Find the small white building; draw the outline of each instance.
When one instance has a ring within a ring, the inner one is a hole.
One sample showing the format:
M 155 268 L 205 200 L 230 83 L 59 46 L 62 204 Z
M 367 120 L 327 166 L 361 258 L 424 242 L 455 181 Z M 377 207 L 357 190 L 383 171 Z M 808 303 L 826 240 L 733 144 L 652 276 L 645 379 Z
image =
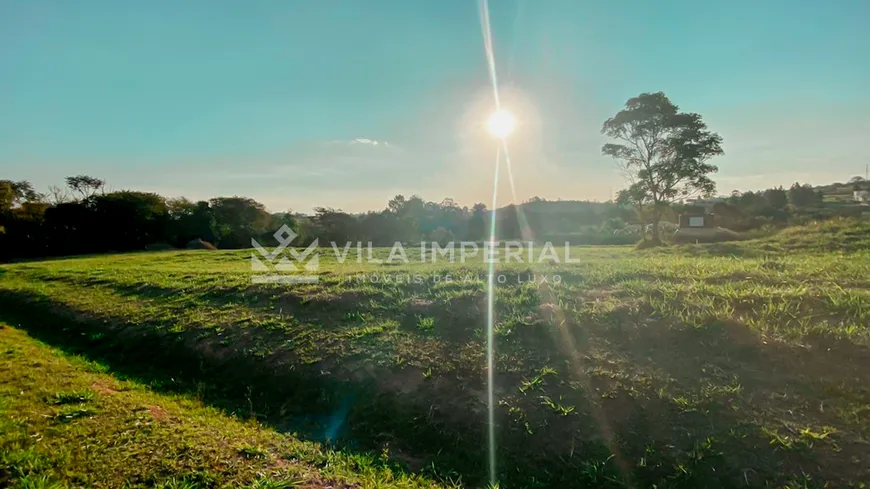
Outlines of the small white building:
M 864 203 L 870 203 L 870 190 L 855 190 L 853 193 L 853 198 L 855 202 Z

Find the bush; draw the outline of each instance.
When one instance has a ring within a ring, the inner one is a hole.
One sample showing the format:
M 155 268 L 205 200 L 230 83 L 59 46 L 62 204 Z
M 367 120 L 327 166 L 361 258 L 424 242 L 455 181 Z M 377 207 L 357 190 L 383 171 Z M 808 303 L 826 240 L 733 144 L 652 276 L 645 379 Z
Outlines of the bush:
M 188 242 L 186 249 L 197 249 L 216 250 L 216 247 L 210 243 L 201 239 L 195 239 Z

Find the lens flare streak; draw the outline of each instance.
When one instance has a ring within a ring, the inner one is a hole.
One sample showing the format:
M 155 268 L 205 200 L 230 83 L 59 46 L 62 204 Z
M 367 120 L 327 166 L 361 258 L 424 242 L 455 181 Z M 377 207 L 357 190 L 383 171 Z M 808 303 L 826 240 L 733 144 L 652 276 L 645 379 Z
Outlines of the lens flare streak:
M 488 265 L 487 298 L 488 303 L 486 332 L 487 352 L 487 393 L 488 415 L 488 462 L 490 486 L 496 487 L 495 401 L 494 396 L 494 363 L 495 281 L 495 262 L 491 259 Z M 497 131 L 490 127 L 491 132 L 498 136 L 501 144 L 496 150 L 496 162 L 494 172 L 492 206 L 491 208 L 489 246 L 495 246 L 500 162 L 503 153 L 507 172 L 513 204 L 517 204 L 516 192 L 512 170 L 511 161 L 506 139 L 513 128 L 513 122 L 511 118 L 509 130 L 506 124 L 501 124 L 506 129 Z M 503 117 L 513 117 L 501 110 L 501 101 L 499 93 L 489 11 L 488 0 L 479 0 L 479 13 L 483 40 L 496 110 L 495 115 L 503 114 Z M 524 240 L 532 240 L 532 235 L 521 207 L 517 207 L 517 217 Z
M 485 51 L 486 53 L 490 78 L 493 88 L 493 93 L 497 111 L 500 109 L 500 103 L 493 47 L 488 4 L 488 0 L 479 0 L 479 11 Z
M 488 302 L 486 339 L 487 359 L 488 443 L 488 459 L 490 487 L 497 487 L 496 476 L 496 453 L 495 432 L 494 365 L 495 279 L 495 262 L 491 259 L 488 268 L 487 297 Z M 488 0 L 478 0 L 481 28 L 495 105 L 497 114 L 502 111 L 498 85 L 490 19 Z M 516 205 L 517 200 L 510 155 L 506 139 L 507 132 L 499 137 L 500 143 L 496 151 L 496 163 L 494 171 L 493 191 L 489 242 L 491 247 L 495 245 L 496 231 L 496 215 L 500 161 L 503 153 L 511 191 L 512 203 Z M 561 317 L 558 322 L 563 343 L 561 347 L 566 348 L 571 356 L 575 378 L 580 381 L 589 389 L 588 379 L 586 378 L 579 349 L 568 331 L 564 312 L 558 307 L 557 314 Z M 607 416 L 600 407 L 593 407 L 593 416 L 615 459 L 618 468 L 623 474 L 628 473 L 626 462 L 622 458 L 614 438 L 611 425 Z M 517 204 L 516 211 L 523 239 L 532 242 L 533 234 L 527 223 L 522 207 Z M 542 295 L 552 304 L 558 303 L 551 291 L 541 290 Z
M 490 486 L 496 486 L 496 455 L 494 405 L 494 340 L 493 336 L 494 320 L 494 299 L 495 283 L 494 279 L 495 265 L 494 260 L 490 260 L 488 267 L 487 300 L 488 304 L 487 315 L 487 388 L 488 420 L 488 465 Z M 492 85 L 496 111 L 500 111 L 500 103 L 492 42 L 488 4 L 488 0 L 479 0 L 479 11 L 484 45 Z M 490 246 L 494 245 L 495 237 L 498 182 L 501 150 L 497 148 L 496 155 L 496 162 L 494 171 L 493 194 L 490 221 Z M 505 139 L 501 138 L 502 146 L 506 147 Z
M 487 292 L 487 372 L 488 433 L 489 475 L 491 485 L 495 484 L 496 457 L 495 442 L 494 395 L 494 374 L 493 370 L 494 360 L 494 322 L 495 278 L 495 260 L 489 260 L 488 269 Z M 496 155 L 491 213 L 490 220 L 490 247 L 495 245 L 497 195 L 500 161 L 500 150 L 497 150 Z

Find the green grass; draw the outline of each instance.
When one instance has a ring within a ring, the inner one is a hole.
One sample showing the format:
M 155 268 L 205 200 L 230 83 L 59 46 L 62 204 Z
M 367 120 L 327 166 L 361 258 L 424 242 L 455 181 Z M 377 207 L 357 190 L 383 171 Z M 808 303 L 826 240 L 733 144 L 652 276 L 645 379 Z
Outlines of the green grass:
M 17 329 L 0 327 L 0 487 L 25 488 L 103 487 L 200 489 L 221 487 L 263 489 L 334 487 L 435 488 L 434 482 L 400 471 L 383 457 L 371 458 L 339 452 L 280 433 L 205 405 L 194 396 L 158 394 L 136 381 L 122 380 L 104 373 L 104 365 L 69 355 L 33 339 Z
M 804 253 L 809 252 L 817 253 L 822 252 L 842 253 L 863 252 L 870 250 L 870 221 L 845 218 L 836 218 L 817 222 L 806 226 L 795 226 L 784 229 L 771 236 L 740 242 L 730 242 L 711 245 L 692 245 L 676 247 L 664 250 L 666 252 L 729 256 L 771 256 L 796 251 Z
M 571 250 L 577 264 L 498 265 L 504 280 L 495 290 L 495 377 L 497 472 L 501 487 L 786 487 L 859 486 L 870 479 L 870 256 L 864 225 L 833 222 L 745 242 L 687 246 L 637 252 L 628 247 L 579 247 Z M 388 462 L 394 473 L 415 474 L 447 484 L 457 481 L 468 487 L 486 487 L 486 270 L 482 263 L 337 264 L 329 252 L 322 256 L 318 284 L 252 285 L 248 251 L 187 251 L 128 254 L 13 264 L 0 269 L 0 318 L 67 352 L 100 362 L 106 372 L 171 396 L 182 396 L 258 426 L 337 448 L 366 467 Z M 50 411 L 95 409 L 56 426 L 87 422 L 105 414 L 74 387 L 56 386 L 39 397 Z M 254 466 L 269 458 L 263 443 L 240 442 L 227 447 L 228 453 Z M 357 279 L 359 274 L 379 277 L 377 283 Z M 562 282 L 540 280 L 558 274 Z M 386 259 L 389 248 L 375 253 Z

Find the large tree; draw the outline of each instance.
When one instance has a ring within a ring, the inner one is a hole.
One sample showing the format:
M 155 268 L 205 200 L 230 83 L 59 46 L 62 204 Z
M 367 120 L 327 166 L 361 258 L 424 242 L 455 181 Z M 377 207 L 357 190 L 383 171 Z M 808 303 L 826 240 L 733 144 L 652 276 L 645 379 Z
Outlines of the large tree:
M 717 171 L 717 167 L 707 162 L 711 157 L 722 154 L 722 137 L 709 130 L 699 114 L 679 112 L 679 107 L 671 102 L 663 92 L 644 93 L 627 101 L 623 110 L 604 122 L 601 133 L 620 142 L 604 144 L 602 154 L 618 159 L 630 185 L 625 194 L 641 211 L 640 216 L 648 215 L 652 225 L 652 241 L 660 241 L 658 225 L 664 208 L 675 201 L 695 196 L 712 194 L 715 190 L 715 184 L 708 175 Z

